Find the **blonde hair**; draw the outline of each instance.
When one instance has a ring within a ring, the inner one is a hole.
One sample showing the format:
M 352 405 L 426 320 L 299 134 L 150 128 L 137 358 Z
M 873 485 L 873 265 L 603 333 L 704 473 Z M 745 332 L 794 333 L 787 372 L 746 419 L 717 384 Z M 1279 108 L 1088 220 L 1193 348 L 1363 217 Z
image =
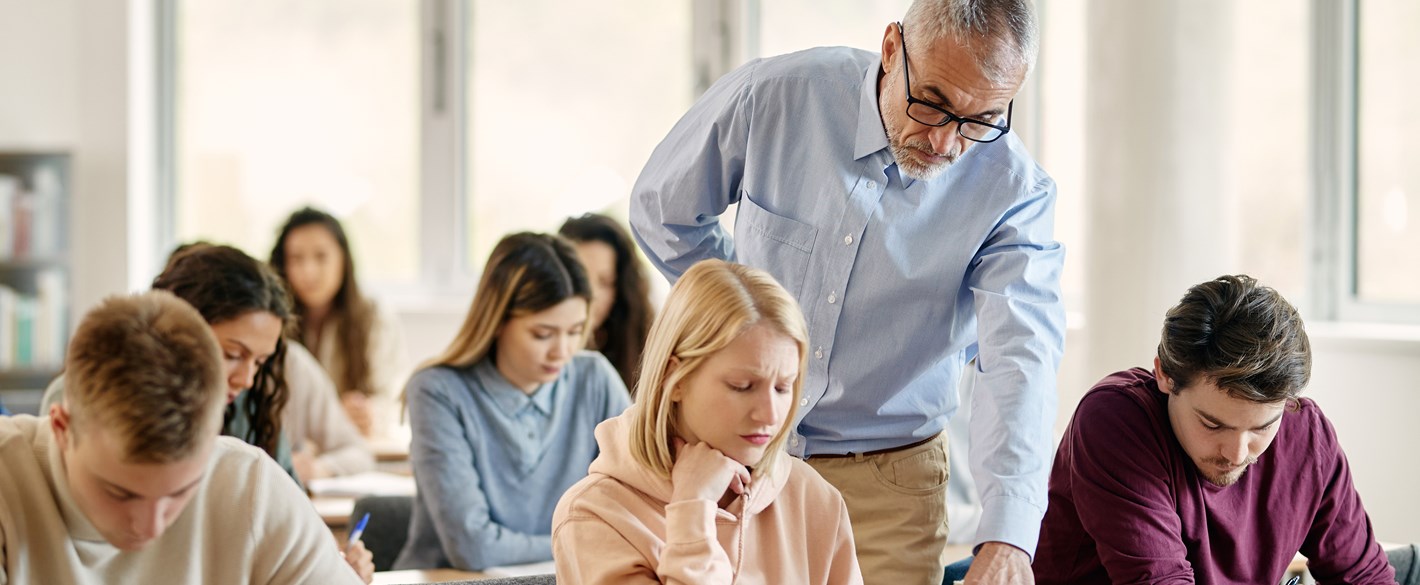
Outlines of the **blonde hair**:
M 794 340 L 799 352 L 798 375 L 793 383 L 791 407 L 784 424 L 768 444 L 764 457 L 752 472 L 756 478 L 774 468 L 796 414 L 806 366 L 808 339 L 806 324 L 797 301 L 771 276 L 762 270 L 719 260 L 706 260 L 691 266 L 672 288 L 663 310 L 652 326 L 642 360 L 633 409 L 633 426 L 630 436 L 630 448 L 637 461 L 662 477 L 669 478 L 674 462 L 673 438 L 680 435 L 677 426 L 678 402 L 671 401 L 672 389 L 695 372 L 709 358 L 730 344 L 752 326 L 763 325 Z M 679 365 L 671 369 L 673 358 Z
M 70 344 L 66 367 L 65 407 L 69 412 L 76 442 L 82 430 L 98 424 L 110 430 L 127 443 L 123 446 L 129 462 L 164 463 L 186 459 L 207 438 L 216 438 L 222 419 L 226 386 L 220 347 L 209 325 L 195 308 L 167 291 L 157 290 L 136 295 L 109 297 L 83 317 Z
M 440 366 L 466 367 L 484 359 L 494 352 L 496 338 L 500 328 L 509 318 L 540 312 L 573 297 L 585 299 L 590 307 L 591 290 L 584 268 L 577 258 L 575 249 L 563 238 L 548 234 L 523 232 L 506 236 L 496 245 L 488 261 L 464 322 L 454 340 L 440 356 L 427 363 L 425 367 Z

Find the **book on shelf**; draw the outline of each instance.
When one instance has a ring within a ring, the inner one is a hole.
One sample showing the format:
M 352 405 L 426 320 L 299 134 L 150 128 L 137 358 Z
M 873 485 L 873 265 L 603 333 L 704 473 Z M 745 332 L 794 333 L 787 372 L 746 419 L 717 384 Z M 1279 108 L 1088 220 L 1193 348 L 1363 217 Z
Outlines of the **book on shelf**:
M 15 368 L 16 327 L 15 322 L 16 308 L 18 295 L 15 290 L 0 283 L 0 370 Z
M 15 201 L 20 191 L 20 183 L 18 178 L 10 175 L 0 174 L 0 261 L 14 256 L 14 243 L 16 239 Z
M 56 370 L 61 368 L 67 339 L 67 327 L 65 321 L 66 293 L 63 271 L 51 269 L 40 272 L 36 277 L 37 293 L 32 295 L 22 293 L 0 283 L 0 369 L 43 370 Z
M 61 217 L 64 212 L 62 183 L 58 169 L 54 165 L 43 164 L 34 168 L 28 176 L 20 177 L 0 173 L 0 261 L 31 258 L 49 260 L 58 256 L 61 250 Z

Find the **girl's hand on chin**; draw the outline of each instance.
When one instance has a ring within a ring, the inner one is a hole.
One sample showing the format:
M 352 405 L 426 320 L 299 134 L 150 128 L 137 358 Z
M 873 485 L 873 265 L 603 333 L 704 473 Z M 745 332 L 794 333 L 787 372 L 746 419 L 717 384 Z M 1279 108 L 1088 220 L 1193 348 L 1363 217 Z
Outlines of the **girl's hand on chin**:
M 671 476 L 673 486 L 672 503 L 699 499 L 716 503 L 728 491 L 738 494 L 744 494 L 750 484 L 751 478 L 750 472 L 741 464 L 703 442 L 691 445 L 678 437 L 673 439 L 676 457 Z

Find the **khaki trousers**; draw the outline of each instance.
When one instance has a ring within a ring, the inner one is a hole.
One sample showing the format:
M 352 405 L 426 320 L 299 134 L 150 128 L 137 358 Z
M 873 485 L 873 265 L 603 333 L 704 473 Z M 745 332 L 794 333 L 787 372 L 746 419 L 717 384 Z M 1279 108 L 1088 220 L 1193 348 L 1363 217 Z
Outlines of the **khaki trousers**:
M 947 434 L 943 433 L 923 444 L 884 453 L 810 457 L 807 462 L 842 493 L 852 524 L 858 558 L 866 585 L 939 585 L 943 579 L 948 529 L 946 501 L 948 474 Z

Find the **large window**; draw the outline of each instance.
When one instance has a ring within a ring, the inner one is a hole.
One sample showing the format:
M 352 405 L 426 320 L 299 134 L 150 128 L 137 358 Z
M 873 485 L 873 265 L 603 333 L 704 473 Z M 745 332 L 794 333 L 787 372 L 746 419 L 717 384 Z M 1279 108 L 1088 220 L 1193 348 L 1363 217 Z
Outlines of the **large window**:
M 748 59 L 832 44 L 878 50 L 885 25 L 901 18 L 911 0 L 723 0 L 702 3 L 643 0 L 586 5 L 561 1 L 408 0 L 162 0 L 172 11 L 173 238 L 230 241 L 264 257 L 281 219 L 301 204 L 323 206 L 347 222 L 364 276 L 379 288 L 465 292 L 497 239 L 513 230 L 553 230 L 565 217 L 595 210 L 625 217 L 631 187 L 651 151 L 707 83 Z M 1420 19 L 1420 4 L 1407 0 L 1296 1 L 1260 0 L 1233 4 L 1214 40 L 1231 44 L 1226 71 L 1206 75 L 1220 86 L 1217 98 L 1179 128 L 1212 135 L 1231 166 L 1223 185 L 1232 207 L 1220 215 L 1236 245 L 1231 264 L 1264 280 L 1317 315 L 1380 320 L 1420 309 L 1420 164 L 1420 117 L 1409 111 L 1420 44 L 1405 26 Z M 1083 124 L 1091 80 L 1086 51 L 1091 5 L 1063 0 L 1037 0 L 1043 27 L 1041 60 L 1017 101 L 1017 132 L 1059 185 L 1056 231 L 1071 253 L 1063 279 L 1068 301 L 1086 293 L 1089 129 Z
M 691 3 L 660 0 L 631 0 L 606 3 L 553 0 L 475 0 L 467 14 L 467 224 L 468 263 L 476 271 L 500 236 L 518 230 L 554 231 L 567 216 L 602 211 L 624 219 L 632 186 L 652 150 L 692 102 Z
M 363 278 L 380 281 L 413 280 L 420 266 L 418 240 L 408 236 L 416 231 L 420 201 L 420 153 L 419 4 L 405 0 L 197 0 L 173 2 L 174 162 L 173 233 L 177 241 L 204 239 L 233 244 L 264 260 L 283 219 L 299 206 L 314 205 L 332 212 L 347 224 Z
M 284 217 L 303 204 L 325 208 L 347 224 L 363 278 L 382 290 L 464 292 L 498 238 L 515 230 L 555 230 L 566 217 L 596 210 L 624 218 L 631 186 L 651 150 L 692 102 L 691 3 L 641 0 L 603 4 L 554 1 L 408 0 L 166 0 L 170 12 L 172 189 L 170 195 L 173 241 L 204 239 L 232 243 L 264 258 Z

